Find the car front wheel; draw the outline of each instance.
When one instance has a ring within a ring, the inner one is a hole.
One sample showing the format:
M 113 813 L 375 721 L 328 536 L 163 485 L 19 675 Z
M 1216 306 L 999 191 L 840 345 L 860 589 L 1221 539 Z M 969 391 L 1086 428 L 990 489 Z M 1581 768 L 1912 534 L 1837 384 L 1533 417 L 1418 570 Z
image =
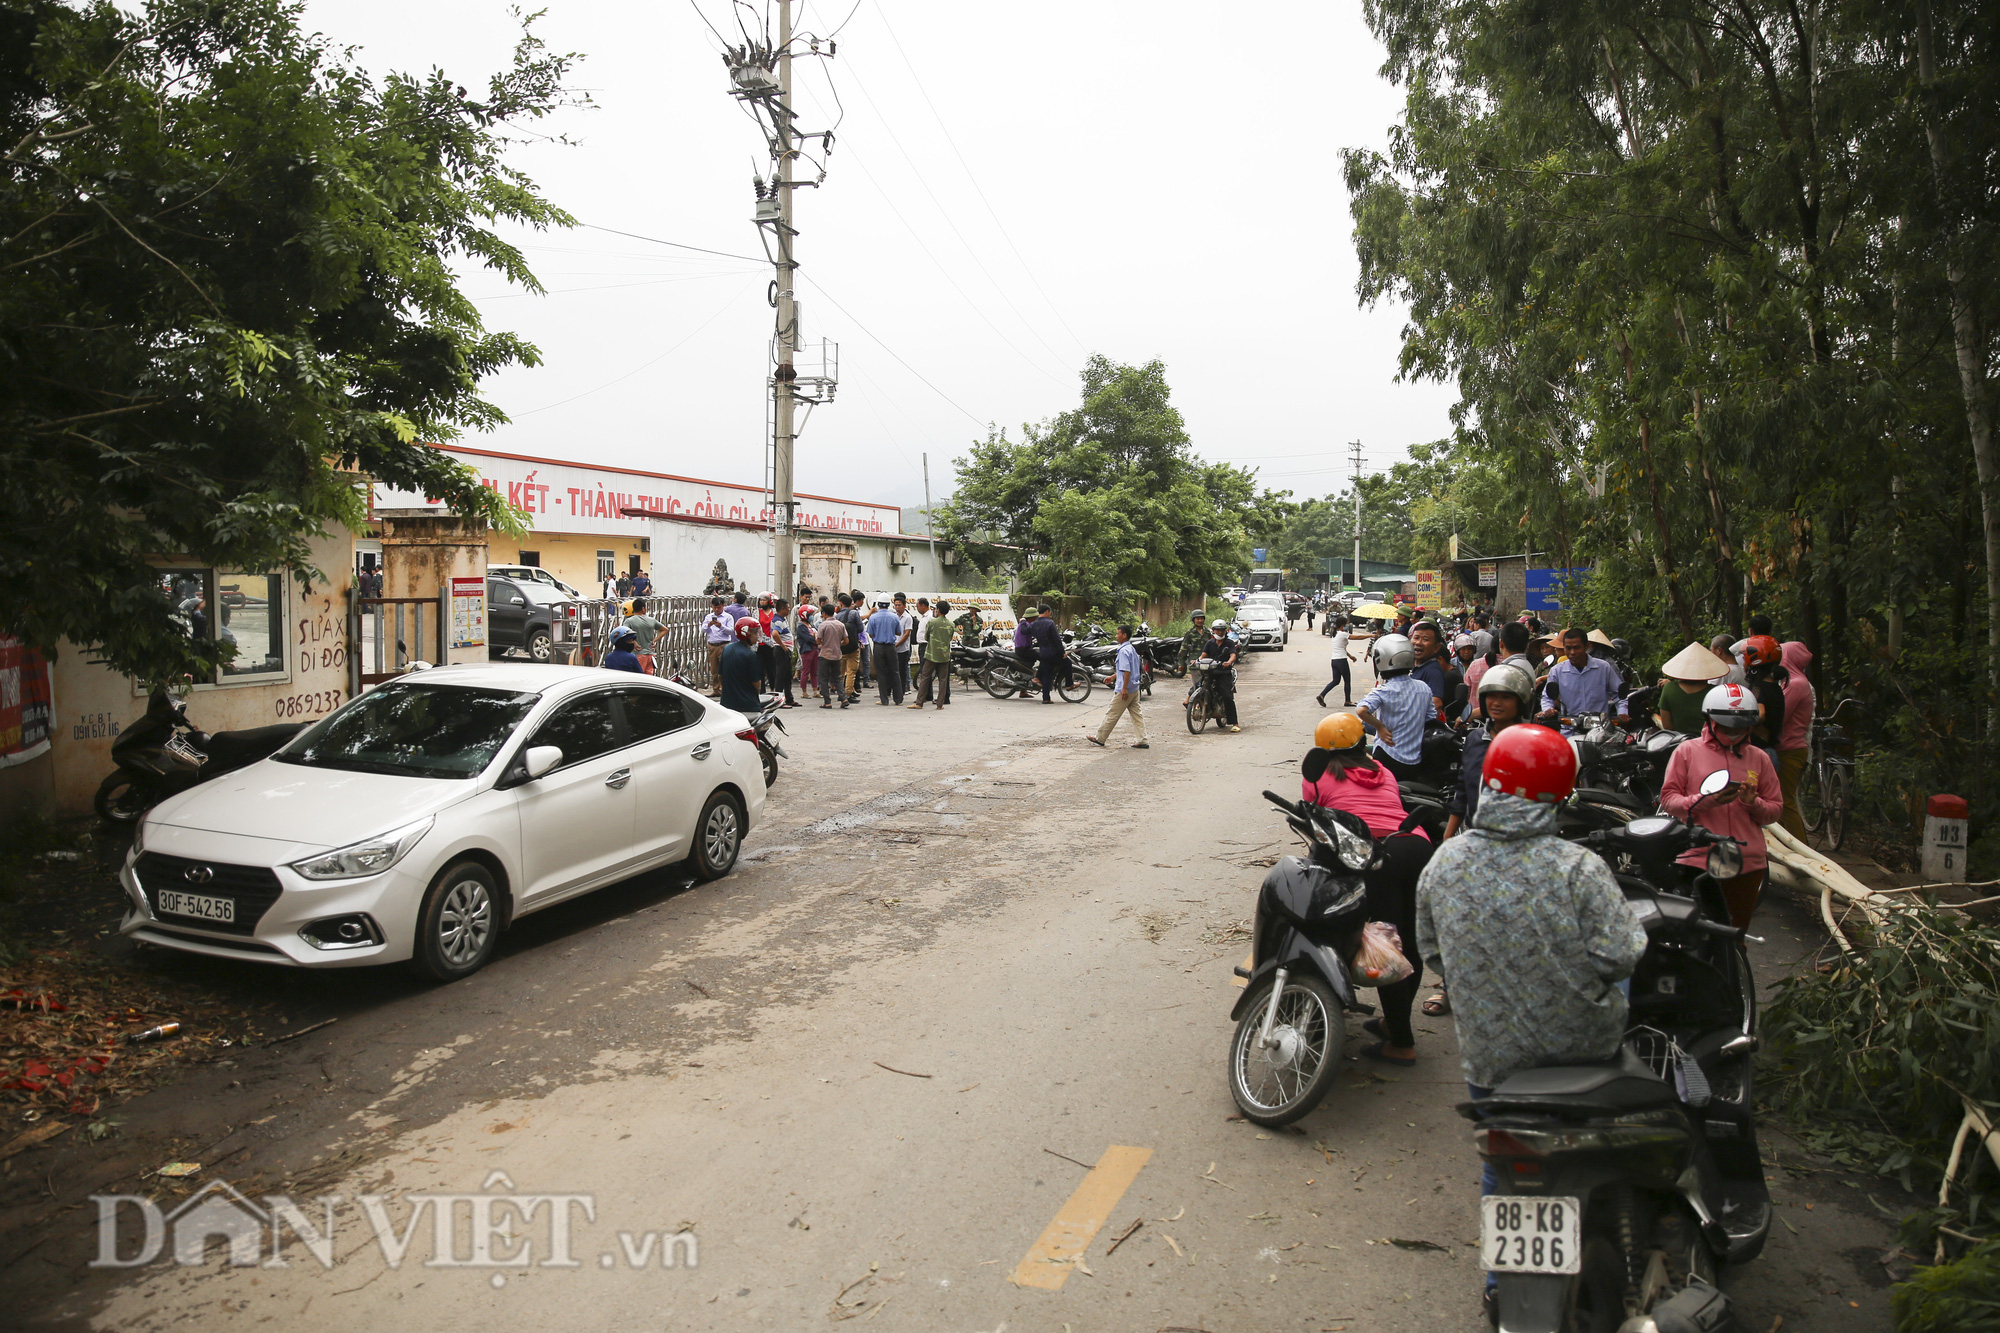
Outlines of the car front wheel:
M 724 877 L 731 871 L 739 855 L 744 831 L 743 811 L 737 799 L 728 791 L 716 790 L 705 803 L 695 826 L 694 844 L 685 864 L 699 882 L 708 882 Z
M 433 882 L 423 901 L 418 918 L 416 943 L 409 967 L 421 977 L 442 982 L 458 980 L 486 965 L 495 950 L 499 933 L 499 890 L 490 869 L 475 861 L 461 861 L 450 866 Z

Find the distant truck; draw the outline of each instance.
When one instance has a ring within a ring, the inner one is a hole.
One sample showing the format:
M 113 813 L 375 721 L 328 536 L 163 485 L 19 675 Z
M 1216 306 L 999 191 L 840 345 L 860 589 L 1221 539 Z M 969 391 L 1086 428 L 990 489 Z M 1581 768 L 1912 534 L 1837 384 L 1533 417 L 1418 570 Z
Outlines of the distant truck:
M 1283 571 L 1279 569 L 1257 569 L 1250 572 L 1248 586 L 1249 591 L 1282 591 L 1284 586 Z

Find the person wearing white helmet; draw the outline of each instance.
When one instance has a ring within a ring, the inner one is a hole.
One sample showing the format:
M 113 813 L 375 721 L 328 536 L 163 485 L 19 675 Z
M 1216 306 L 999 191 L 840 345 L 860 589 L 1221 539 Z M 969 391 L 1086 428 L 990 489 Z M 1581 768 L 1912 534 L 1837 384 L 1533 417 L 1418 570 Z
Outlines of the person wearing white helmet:
M 1389 633 L 1373 643 L 1372 655 L 1379 684 L 1365 696 L 1356 712 L 1366 727 L 1375 734 L 1374 754 L 1400 779 L 1415 777 L 1421 765 L 1424 731 L 1429 719 L 1440 714 L 1430 687 L 1410 674 L 1415 663 L 1415 651 L 1408 637 Z
M 1782 795 L 1775 764 L 1750 738 L 1759 715 L 1757 696 L 1745 685 L 1724 683 L 1711 688 L 1704 700 L 1705 725 L 1699 737 L 1680 744 L 1670 757 L 1662 784 L 1659 804 L 1667 814 L 1734 839 L 1742 846 L 1742 873 L 1720 883 L 1734 926 L 1747 929 L 1757 905 L 1768 866 L 1764 826 L 1777 818 L 1782 808 Z M 1717 794 L 1703 795 L 1700 789 L 1704 779 L 1717 770 L 1727 771 L 1730 782 Z M 1699 871 L 1706 863 L 1707 847 L 1692 847 L 1680 857 L 1680 863 Z

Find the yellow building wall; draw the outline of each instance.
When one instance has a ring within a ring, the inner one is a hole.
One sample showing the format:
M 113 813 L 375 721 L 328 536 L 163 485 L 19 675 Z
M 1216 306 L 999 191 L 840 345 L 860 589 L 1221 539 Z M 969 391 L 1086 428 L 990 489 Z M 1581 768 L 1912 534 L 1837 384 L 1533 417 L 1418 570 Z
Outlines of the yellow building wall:
M 613 552 L 617 573 L 629 573 L 632 557 L 638 557 L 641 568 L 652 574 L 651 556 L 641 550 L 641 539 L 591 534 L 573 534 L 532 531 L 520 541 L 496 534 L 489 542 L 488 559 L 490 564 L 523 564 L 522 552 L 537 552 L 540 567 L 590 598 L 598 594 L 597 554 L 600 550 Z
M 312 562 L 328 577 L 307 587 L 287 575 L 287 679 L 228 685 L 196 685 L 186 697 L 188 719 L 201 730 L 215 732 L 314 720 L 333 711 L 347 700 L 346 619 L 353 564 L 353 538 L 343 531 L 311 541 Z M 110 748 L 124 727 L 144 715 L 148 700 L 131 678 L 90 662 L 88 653 L 64 641 L 50 667 L 54 717 L 50 735 L 58 815 L 88 814 L 96 788 L 113 771 Z

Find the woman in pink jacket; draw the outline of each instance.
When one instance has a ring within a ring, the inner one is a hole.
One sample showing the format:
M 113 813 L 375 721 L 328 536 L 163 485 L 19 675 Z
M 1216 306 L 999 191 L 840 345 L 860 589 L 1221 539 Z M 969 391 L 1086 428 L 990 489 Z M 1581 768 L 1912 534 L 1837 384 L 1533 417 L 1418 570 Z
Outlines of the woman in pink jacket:
M 1301 800 L 1327 808 L 1343 810 L 1359 817 L 1378 841 L 1378 863 L 1365 876 L 1369 919 L 1391 923 L 1398 931 L 1404 956 L 1413 967 L 1413 976 L 1378 990 L 1383 1016 L 1363 1023 L 1364 1030 L 1381 1039 L 1360 1048 L 1361 1057 L 1400 1067 L 1415 1066 L 1417 1056 L 1410 1014 L 1422 980 L 1423 965 L 1416 941 L 1415 885 L 1433 850 L 1429 834 L 1419 827 L 1401 831 L 1408 818 L 1396 777 L 1366 753 L 1364 727 L 1353 713 L 1338 713 L 1327 716 L 1316 728 L 1315 745 L 1329 752 L 1328 768 L 1316 783 L 1302 783 Z
M 1776 769 L 1767 753 L 1751 742 L 1751 730 L 1759 716 L 1755 693 L 1743 685 L 1725 684 L 1714 687 L 1703 701 L 1707 723 L 1699 737 L 1680 744 L 1670 758 L 1661 788 L 1660 805 L 1667 814 L 1735 840 L 1742 846 L 1742 874 L 1720 882 L 1735 927 L 1747 929 L 1757 905 L 1768 862 L 1763 826 L 1778 818 L 1783 802 Z M 1715 795 L 1701 795 L 1701 782 L 1717 770 L 1727 770 L 1731 784 Z M 1679 863 L 1699 869 L 1706 864 L 1707 850 L 1698 846 L 1681 855 Z

